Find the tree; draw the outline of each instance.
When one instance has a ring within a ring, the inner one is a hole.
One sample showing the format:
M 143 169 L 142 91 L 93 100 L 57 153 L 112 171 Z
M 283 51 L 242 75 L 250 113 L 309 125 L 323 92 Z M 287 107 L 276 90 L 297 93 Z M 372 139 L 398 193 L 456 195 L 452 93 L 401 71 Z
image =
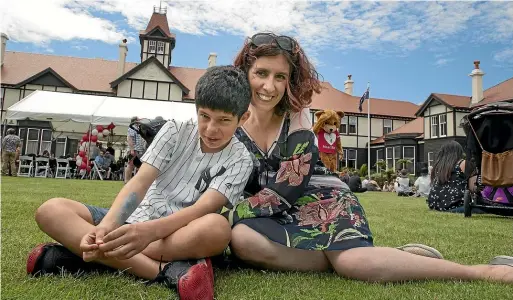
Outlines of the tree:
M 396 164 L 400 166 L 402 166 L 401 169 L 406 168 L 407 165 L 412 163 L 412 160 L 408 159 L 403 159 L 405 158 L 401 159 L 400 159 L 396 161 Z
M 385 160 L 381 159 L 379 160 L 375 163 L 374 167 L 377 167 L 378 168 L 378 172 L 381 172 L 386 170 L 387 165 Z

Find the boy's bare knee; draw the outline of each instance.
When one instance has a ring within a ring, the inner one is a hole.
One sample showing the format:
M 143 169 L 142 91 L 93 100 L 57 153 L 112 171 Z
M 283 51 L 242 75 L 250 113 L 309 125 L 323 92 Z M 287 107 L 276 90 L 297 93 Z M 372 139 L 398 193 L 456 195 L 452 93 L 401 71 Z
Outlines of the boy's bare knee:
M 53 216 L 54 216 L 59 213 L 60 209 L 62 209 L 63 203 L 65 199 L 61 198 L 51 198 L 42 204 L 36 211 L 35 215 L 35 219 L 38 225 L 40 226 L 46 222 L 47 221 L 53 218 Z
M 194 221 L 190 224 L 197 228 L 200 235 L 204 242 L 210 245 L 218 245 L 224 249 L 231 239 L 231 228 L 227 220 L 222 216 L 218 214 L 211 213 L 204 216 Z

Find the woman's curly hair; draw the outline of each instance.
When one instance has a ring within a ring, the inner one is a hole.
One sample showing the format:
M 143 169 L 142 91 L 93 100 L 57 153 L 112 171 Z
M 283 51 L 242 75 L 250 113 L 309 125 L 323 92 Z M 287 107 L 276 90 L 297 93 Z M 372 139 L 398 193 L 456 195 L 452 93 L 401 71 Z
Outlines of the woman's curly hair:
M 241 68 L 248 73 L 255 60 L 260 57 L 271 56 L 284 55 L 289 63 L 291 71 L 287 84 L 287 88 L 286 93 L 276 107 L 275 113 L 281 115 L 286 112 L 299 112 L 310 105 L 312 100 L 313 92 L 320 93 L 321 89 L 321 85 L 318 73 L 310 62 L 297 42 L 295 49 L 291 52 L 282 49 L 275 43 L 256 46 L 251 43 L 251 39 L 249 37 L 240 51 L 234 61 L 234 66 Z

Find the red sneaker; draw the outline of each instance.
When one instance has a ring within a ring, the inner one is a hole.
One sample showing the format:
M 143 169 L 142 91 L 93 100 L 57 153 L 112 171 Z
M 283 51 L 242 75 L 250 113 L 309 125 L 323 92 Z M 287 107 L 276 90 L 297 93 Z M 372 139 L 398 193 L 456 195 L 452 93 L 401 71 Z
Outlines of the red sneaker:
M 176 288 L 178 292 L 180 300 L 214 300 L 214 277 L 213 270 L 210 258 L 206 258 L 204 259 L 171 262 L 165 265 L 154 280 L 148 282 L 148 284 L 157 283 L 163 283 L 168 287 L 173 289 Z
M 47 274 L 60 274 L 64 271 L 68 273 L 75 274 L 87 273 L 95 271 L 100 272 L 112 270 L 108 267 L 92 262 L 84 262 L 82 258 L 76 255 L 62 245 L 55 243 L 44 243 L 35 247 L 28 255 L 26 267 L 27 274 L 37 276 Z

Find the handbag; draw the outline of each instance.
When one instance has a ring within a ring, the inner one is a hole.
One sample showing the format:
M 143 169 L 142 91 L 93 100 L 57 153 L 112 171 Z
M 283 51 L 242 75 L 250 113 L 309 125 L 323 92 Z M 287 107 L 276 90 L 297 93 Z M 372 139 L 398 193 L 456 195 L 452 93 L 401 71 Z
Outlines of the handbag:
M 483 185 L 487 185 L 495 187 L 513 186 L 513 149 L 500 153 L 490 153 L 484 149 L 471 123 L 469 122 L 470 127 L 482 151 L 481 164 L 481 182 Z

